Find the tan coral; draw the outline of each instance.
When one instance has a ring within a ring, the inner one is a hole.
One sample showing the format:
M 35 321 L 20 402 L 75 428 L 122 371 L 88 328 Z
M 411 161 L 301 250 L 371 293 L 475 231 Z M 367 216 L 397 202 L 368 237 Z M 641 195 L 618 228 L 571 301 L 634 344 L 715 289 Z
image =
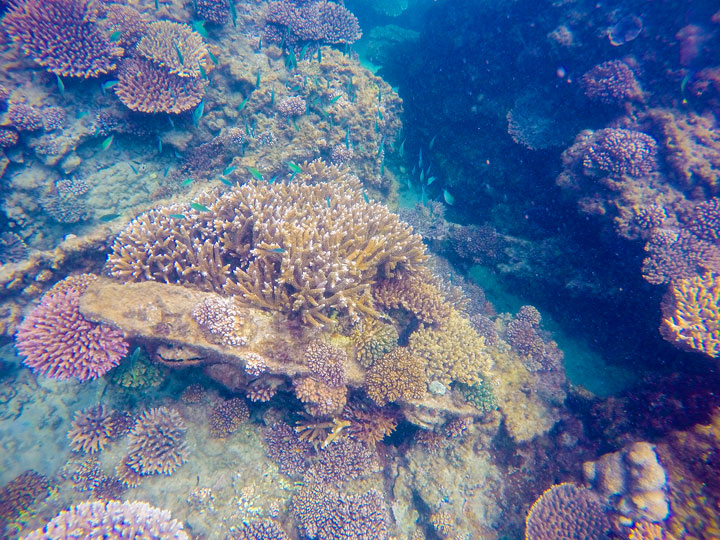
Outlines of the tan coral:
M 295 383 L 295 393 L 299 400 L 304 403 L 307 410 L 312 416 L 329 416 L 338 413 L 345 405 L 347 398 L 347 391 L 346 387 L 333 388 L 319 381 L 309 378 L 303 378 Z
M 90 453 L 90 454 L 101 451 L 105 445 L 109 443 L 113 436 L 113 429 L 111 421 L 112 411 L 107 410 L 102 404 L 99 404 L 77 412 L 74 417 L 68 435 L 71 448 L 77 452 Z
M 417 319 L 426 324 L 437 325 L 442 325 L 449 316 L 452 307 L 446 300 L 441 289 L 436 284 L 437 278 L 428 270 L 424 268 L 412 273 L 398 273 L 394 278 L 379 280 L 373 288 L 373 296 L 376 302 L 385 308 L 396 308 L 401 307 L 412 313 Z
M 423 360 L 411 354 L 406 347 L 399 347 L 375 361 L 369 370 L 366 377 L 366 390 L 370 398 L 379 405 L 383 406 L 390 402 L 401 400 L 416 400 L 421 399 L 425 391 L 426 383 Z
M 201 76 L 201 68 L 207 71 L 209 66 L 208 50 L 201 36 L 185 25 L 168 21 L 156 21 L 149 25 L 145 34 L 136 47 L 136 52 L 140 55 L 162 67 L 166 68 L 169 72 L 184 78 L 197 78 Z
M 492 365 L 492 360 L 485 350 L 484 338 L 478 336 L 467 318 L 462 317 L 458 311 L 452 308 L 444 328 L 422 327 L 412 333 L 409 339 L 409 347 L 413 355 L 423 358 L 427 363 L 426 371 L 429 379 L 438 381 L 447 386 L 455 380 L 470 385 L 481 382 L 480 376 L 489 372 Z
M 393 325 L 384 323 L 376 319 L 364 319 L 354 326 L 350 334 L 350 338 L 355 350 L 355 355 L 356 359 L 363 367 L 367 368 L 371 366 L 373 362 L 385 354 L 391 351 L 397 346 L 399 337 L 397 331 Z

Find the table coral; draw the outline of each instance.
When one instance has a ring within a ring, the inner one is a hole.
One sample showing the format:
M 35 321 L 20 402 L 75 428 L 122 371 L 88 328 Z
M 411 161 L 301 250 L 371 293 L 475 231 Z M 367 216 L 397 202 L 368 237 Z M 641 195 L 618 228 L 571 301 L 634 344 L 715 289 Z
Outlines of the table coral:
M 368 371 L 365 381 L 365 387 L 369 397 L 378 405 L 383 406 L 390 402 L 401 400 L 417 400 L 422 398 L 426 388 L 426 381 L 423 360 L 410 353 L 406 347 L 398 347 L 375 361 Z
M 99 377 L 117 365 L 127 352 L 128 346 L 119 332 L 108 326 L 89 322 L 79 312 L 80 296 L 95 276 L 89 275 L 67 277 L 46 293 L 41 302 L 25 319 L 16 332 L 16 345 L 20 354 L 25 357 L 24 363 L 33 370 L 49 377 L 63 380 L 72 379 L 87 381 Z
M 96 405 L 75 413 L 68 436 L 70 440 L 70 446 L 74 451 L 92 454 L 101 451 L 105 445 L 109 443 L 113 434 L 112 426 L 110 422 L 111 416 L 111 412 L 101 404 Z
M 663 310 L 664 318 L 661 325 L 661 332 L 666 339 L 678 345 L 698 351 L 712 357 L 720 356 L 720 277 L 713 273 L 707 273 L 702 276 L 697 276 L 681 279 L 675 282 L 669 291 L 663 303 Z
M 91 0 L 26 0 L 15 3 L 3 19 L 3 25 L 13 40 L 20 45 L 24 53 L 56 75 L 88 78 L 102 75 L 115 69 L 117 58 L 123 54 L 123 49 L 114 45 L 97 24 L 99 13 L 98 2 Z
M 201 76 L 201 69 L 208 70 L 210 61 L 207 48 L 200 35 L 185 25 L 168 21 L 157 21 L 149 24 L 144 35 L 137 45 L 136 52 L 144 58 L 153 62 L 158 66 L 166 69 L 168 73 L 177 75 L 183 80 L 189 78 L 197 78 Z
M 102 538 L 106 540 L 119 540 L 129 538 L 142 538 L 148 540 L 190 540 L 179 521 L 173 519 L 169 511 L 156 508 L 145 502 L 127 501 L 100 501 L 94 502 L 88 501 L 77 505 L 61 512 L 42 528 L 36 530 L 25 536 L 25 540 L 62 540 L 70 537 L 95 538 Z
M 482 374 L 488 373 L 492 365 L 492 360 L 485 351 L 484 339 L 477 335 L 470 324 L 469 320 L 461 316 L 459 312 L 452 309 L 446 323 L 442 328 L 422 327 L 412 333 L 409 339 L 409 347 L 412 354 L 424 359 L 427 363 L 426 371 L 429 379 L 439 381 L 447 386 L 454 381 L 458 381 L 471 385 L 481 380 Z
M 185 462 L 189 453 L 185 440 L 186 429 L 181 416 L 177 411 L 163 406 L 145 411 L 137 418 L 135 426 L 129 435 L 128 455 L 125 464 L 140 475 L 147 475 L 162 474 L 169 475 Z
M 330 317 L 335 310 L 356 318 L 362 313 L 375 314 L 369 292 L 373 282 L 400 269 L 414 270 L 427 259 L 422 240 L 382 204 L 365 202 L 358 179 L 344 171 L 318 162 L 304 166 L 298 182 L 282 183 L 250 182 L 232 189 L 218 198 L 214 193 L 201 196 L 197 202 L 208 205 L 209 213 L 179 205 L 153 210 L 136 218 L 118 235 L 108 260 L 112 276 L 127 281 L 154 280 L 212 289 L 234 296 L 238 301 L 300 317 L 307 324 L 319 326 L 333 321 Z M 185 218 L 172 217 L 182 212 Z
M 603 506 L 593 493 L 589 490 L 570 483 L 564 483 L 553 486 L 544 492 L 535 502 L 527 514 L 525 540 L 609 540 L 610 522 Z

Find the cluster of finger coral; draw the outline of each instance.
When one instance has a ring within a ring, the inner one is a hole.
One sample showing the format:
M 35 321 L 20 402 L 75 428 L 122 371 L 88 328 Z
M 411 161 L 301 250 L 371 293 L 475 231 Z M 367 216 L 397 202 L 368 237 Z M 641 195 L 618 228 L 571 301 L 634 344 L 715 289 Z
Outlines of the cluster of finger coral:
M 50 493 L 50 483 L 46 477 L 32 470 L 27 470 L 9 482 L 0 489 L 0 528 L 6 523 L 15 519 L 28 509 L 36 500 L 47 497 Z
M 74 451 L 92 454 L 101 450 L 113 438 L 113 427 L 111 422 L 112 414 L 102 403 L 77 412 L 74 416 L 68 436 L 70 440 L 70 446 Z
M 376 319 L 362 319 L 351 331 L 350 338 L 354 347 L 356 359 L 362 365 L 367 368 L 376 360 L 397 347 L 399 336 L 397 331 L 393 325 L 381 322 Z
M 229 538 L 231 540 L 289 540 L 289 537 L 277 522 L 271 519 L 263 519 L 251 520 L 243 523 L 236 527 L 231 528 Z
M 185 439 L 186 429 L 182 418 L 177 411 L 163 406 L 145 411 L 137 419 L 134 427 L 129 435 L 128 454 L 123 463 L 124 467 L 130 469 L 141 476 L 160 474 L 170 475 L 185 462 L 189 453 Z
M 449 316 L 452 306 L 446 300 L 442 290 L 435 284 L 437 280 L 428 269 L 423 269 L 412 273 L 400 273 L 394 277 L 381 280 L 373 287 L 373 295 L 377 303 L 385 308 L 392 309 L 401 307 L 413 314 L 420 322 L 427 324 L 441 324 Z
M 80 297 L 96 276 L 86 274 L 81 276 L 71 276 L 60 282 L 44 295 L 39 305 L 31 311 L 18 328 L 16 335 L 16 346 L 19 352 L 24 358 L 24 363 L 34 371 L 49 377 L 63 380 L 76 379 L 84 382 L 101 376 L 119 363 L 120 359 L 127 355 L 128 346 L 120 333 L 109 326 L 90 322 L 79 312 Z
M 369 369 L 365 381 L 365 386 L 368 396 L 376 403 L 381 406 L 400 400 L 415 400 L 423 397 L 426 387 L 425 364 L 423 360 L 410 353 L 406 347 L 398 347 L 376 360 Z
M 14 4 L 3 20 L 3 26 L 12 39 L 19 44 L 25 54 L 52 73 L 62 76 L 81 77 L 86 78 L 99 76 L 115 69 L 117 60 L 124 53 L 123 49 L 114 45 L 105 31 L 98 23 L 99 13 L 99 3 L 92 0 L 51 0 L 47 1 L 25 0 Z
M 219 195 L 207 194 L 198 200 L 208 211 L 177 205 L 150 211 L 136 218 L 118 235 L 109 258 L 110 274 L 124 281 L 153 280 L 199 287 L 234 296 L 240 302 L 298 317 L 306 324 L 319 326 L 332 322 L 331 315 L 337 312 L 357 319 L 362 313 L 375 314 L 370 289 L 375 281 L 402 269 L 414 270 L 427 259 L 422 240 L 383 205 L 366 201 L 358 178 L 334 168 L 316 164 L 301 182 L 285 183 L 250 182 Z
M 664 318 L 661 327 L 661 332 L 666 339 L 686 348 L 698 351 L 712 357 L 720 356 L 720 278 L 712 273 L 707 273 L 702 276 L 696 276 L 679 280 L 673 283 L 663 305 Z
M 143 538 L 149 540 L 189 540 L 189 536 L 184 532 L 182 524 L 171 516 L 169 511 L 154 507 L 145 502 L 130 501 L 126 502 L 114 501 L 88 501 L 74 506 L 61 512 L 43 527 L 32 532 L 24 538 L 28 540 L 59 540 L 69 538 L 102 538 L 108 540 L 118 540 L 126 538 Z
M 347 383 L 346 370 L 347 355 L 344 350 L 333 346 L 321 340 L 315 340 L 310 343 L 306 349 L 304 359 L 306 364 L 315 378 L 332 387 L 338 387 L 343 386 Z
M 210 431 L 212 436 L 218 438 L 223 438 L 237 431 L 242 422 L 249 418 L 249 410 L 247 405 L 243 399 L 239 398 L 233 398 L 231 399 L 222 401 L 213 408 L 210 415 Z

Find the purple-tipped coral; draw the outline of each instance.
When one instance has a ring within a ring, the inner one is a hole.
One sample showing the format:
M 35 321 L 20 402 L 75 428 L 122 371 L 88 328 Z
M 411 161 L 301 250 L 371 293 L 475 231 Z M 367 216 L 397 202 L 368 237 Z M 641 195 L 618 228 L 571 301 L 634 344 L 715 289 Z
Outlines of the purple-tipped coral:
M 186 461 L 189 453 L 185 440 L 186 429 L 181 416 L 177 411 L 164 407 L 160 407 L 146 411 L 137 418 L 135 426 L 129 435 L 129 454 L 125 461 L 126 465 L 140 475 L 171 474 Z
M 72 276 L 60 282 L 43 296 L 41 302 L 22 322 L 16 334 L 16 345 L 20 354 L 25 357 L 24 363 L 35 372 L 52 378 L 64 380 L 75 379 L 85 382 L 100 377 L 118 364 L 128 351 L 128 345 L 118 331 L 106 325 L 93 323 L 85 319 L 79 311 L 80 296 L 95 277 L 87 274 L 82 276 Z
M 347 355 L 344 350 L 338 348 L 330 345 L 320 340 L 315 340 L 308 345 L 305 354 L 305 363 L 316 378 L 331 387 L 339 387 L 346 384 L 346 369 Z
M 599 170 L 607 173 L 625 175 L 637 177 L 650 173 L 656 168 L 655 156 L 657 151 L 657 142 L 647 134 L 632 130 L 608 128 L 596 132 L 593 136 L 593 142 L 589 145 L 583 158 L 583 166 L 589 170 Z
M 101 404 L 96 405 L 75 413 L 68 436 L 71 448 L 76 452 L 91 453 L 99 452 L 111 439 L 113 432 L 111 421 L 111 413 Z
M 197 0 L 195 4 L 196 8 L 196 13 L 199 18 L 216 24 L 224 24 L 228 19 L 230 12 L 230 8 L 228 0 Z
M 265 434 L 265 439 L 268 456 L 277 464 L 281 472 L 290 476 L 304 473 L 307 467 L 306 459 L 310 454 L 312 447 L 308 442 L 300 440 L 296 432 L 288 425 L 284 423 L 275 423 Z
M 304 478 L 306 483 L 310 481 L 330 485 L 351 480 L 362 478 L 379 470 L 379 466 L 375 452 L 369 449 L 365 444 L 353 439 L 344 439 L 330 444 L 319 452 L 318 460 L 307 472 Z
M 195 78 L 181 77 L 155 65 L 151 61 L 139 58 L 124 60 L 118 72 L 118 83 L 115 87 L 115 91 L 122 103 L 132 110 L 147 113 L 171 113 L 178 114 L 194 107 L 201 102 L 204 92 L 203 82 Z
M 716 244 L 720 238 L 720 198 L 715 197 L 698 205 L 692 209 L 688 216 L 684 219 L 687 229 L 699 238 Z
M 18 143 L 19 138 L 18 134 L 15 130 L 8 128 L 0 128 L 0 148 L 6 148 L 11 147 Z
M 181 523 L 173 519 L 169 511 L 156 508 L 145 502 L 100 501 L 94 502 L 87 501 L 61 512 L 41 529 L 37 529 L 26 536 L 24 540 L 64 540 L 70 538 L 77 538 L 113 540 L 139 539 L 150 540 L 191 540 L 184 531 Z
M 282 41 L 284 37 L 288 43 L 295 43 L 307 41 L 314 41 L 331 44 L 352 44 L 362 36 L 357 18 L 349 11 L 340 4 L 331 3 L 324 0 L 316 2 L 290 1 L 270 1 L 266 17 L 267 22 L 266 35 L 270 41 Z
M 10 105 L 8 113 L 8 120 L 13 127 L 19 131 L 37 131 L 43 129 L 44 125 L 43 118 L 39 110 L 29 105 L 21 103 Z
M 306 110 L 306 101 L 301 97 L 297 96 L 293 96 L 282 99 L 277 105 L 277 109 L 280 114 L 286 118 L 294 118 L 305 114 Z
M 13 5 L 3 20 L 3 25 L 12 39 L 20 45 L 24 53 L 49 71 L 58 75 L 84 78 L 95 77 L 113 70 L 116 66 L 115 60 L 123 54 L 123 49 L 113 45 L 105 34 L 96 24 L 98 16 L 97 4 L 92 0 L 22 0 Z
M 231 528 L 230 533 L 229 540 L 289 540 L 289 537 L 275 521 L 270 519 L 262 519 L 260 520 L 254 520 L 246 522 L 237 527 Z
M 586 95 L 593 100 L 608 104 L 612 104 L 635 100 L 641 100 L 643 96 L 641 88 L 629 66 L 625 62 L 618 60 L 612 60 L 595 66 L 583 75 L 581 83 Z
M 653 284 L 660 284 L 681 279 L 688 279 L 700 274 L 704 271 L 720 272 L 720 249 L 715 245 L 697 237 L 687 230 L 658 229 L 653 231 L 645 247 L 648 256 L 643 260 L 642 274 L 647 281 Z

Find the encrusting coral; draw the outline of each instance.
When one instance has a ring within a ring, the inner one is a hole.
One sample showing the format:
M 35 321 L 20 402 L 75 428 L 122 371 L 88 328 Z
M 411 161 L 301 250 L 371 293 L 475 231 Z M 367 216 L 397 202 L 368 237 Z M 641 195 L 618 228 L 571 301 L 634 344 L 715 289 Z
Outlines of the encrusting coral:
M 378 279 L 392 275 L 399 269 L 413 270 L 427 259 L 422 240 L 383 205 L 365 201 L 359 179 L 334 167 L 317 162 L 304 165 L 300 182 L 271 184 L 254 181 L 232 189 L 219 197 L 213 194 L 202 195 L 197 202 L 208 207 L 209 212 L 178 205 L 153 210 L 138 217 L 118 235 L 108 260 L 111 275 L 125 281 L 156 280 L 210 289 L 230 295 L 247 304 L 298 316 L 307 324 L 320 325 L 332 322 L 331 315 L 337 311 L 355 318 L 364 313 L 375 315 L 369 288 Z

